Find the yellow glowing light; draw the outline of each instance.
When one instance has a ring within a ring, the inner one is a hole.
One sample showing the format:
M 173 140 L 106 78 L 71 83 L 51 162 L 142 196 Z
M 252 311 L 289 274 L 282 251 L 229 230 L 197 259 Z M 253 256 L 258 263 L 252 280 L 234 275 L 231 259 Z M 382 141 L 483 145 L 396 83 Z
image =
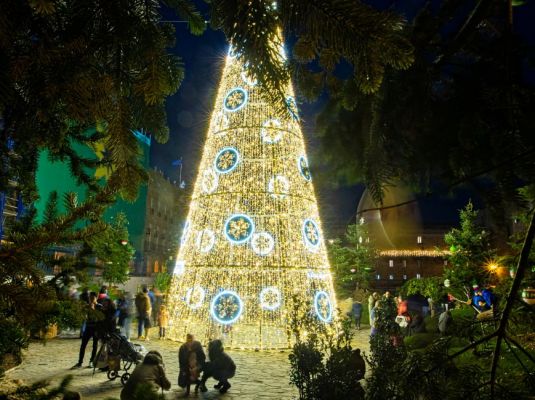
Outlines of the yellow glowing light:
M 400 250 L 388 250 L 380 251 L 379 254 L 382 257 L 424 257 L 437 258 L 446 256 L 451 255 L 451 251 L 441 250 L 435 250 L 404 249 Z
M 491 272 L 496 272 L 500 266 L 499 265 L 496 261 L 490 261 L 484 266 Z
M 222 338 L 228 347 L 261 349 L 286 348 L 293 342 L 289 325 L 294 296 L 309 305 L 309 311 L 319 313 L 318 320 L 335 320 L 336 301 L 316 199 L 306 158 L 306 150 L 295 107 L 282 111 L 278 105 L 268 102 L 263 88 L 251 79 L 244 63 L 230 51 L 223 72 L 191 200 L 185 233 L 177 258 L 177 266 L 169 293 L 170 324 L 169 337 L 181 340 L 190 332 L 203 341 L 213 338 Z M 280 49 L 281 63 L 284 59 L 280 38 L 275 37 L 273 46 Z M 289 99 L 294 97 L 292 85 L 288 83 L 285 94 Z M 278 295 L 276 299 L 266 297 L 267 290 Z

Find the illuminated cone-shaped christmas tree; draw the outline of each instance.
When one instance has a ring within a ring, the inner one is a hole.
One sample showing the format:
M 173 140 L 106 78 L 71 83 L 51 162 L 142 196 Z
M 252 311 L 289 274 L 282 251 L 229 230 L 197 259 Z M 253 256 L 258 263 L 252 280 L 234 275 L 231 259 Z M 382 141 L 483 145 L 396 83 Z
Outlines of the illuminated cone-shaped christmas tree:
M 266 349 L 287 347 L 291 344 L 289 315 L 295 296 L 300 297 L 319 320 L 327 324 L 333 321 L 336 306 L 328 260 L 296 105 L 291 84 L 287 87 L 287 109 L 282 109 L 267 101 L 262 88 L 248 75 L 247 68 L 231 50 L 227 57 L 185 226 L 169 295 L 170 337 L 181 340 L 190 332 L 203 341 L 212 338 L 222 338 L 229 347 Z M 281 59 L 285 52 L 280 45 Z

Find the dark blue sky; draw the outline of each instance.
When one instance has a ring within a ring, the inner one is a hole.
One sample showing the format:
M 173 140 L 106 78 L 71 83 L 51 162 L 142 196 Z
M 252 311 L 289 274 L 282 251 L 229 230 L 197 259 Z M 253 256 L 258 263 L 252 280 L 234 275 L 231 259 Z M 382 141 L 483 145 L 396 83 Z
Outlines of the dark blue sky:
M 173 52 L 182 57 L 185 67 L 185 78 L 178 92 L 167 100 L 168 123 L 170 128 L 170 138 L 166 144 L 158 144 L 153 141 L 151 152 L 151 164 L 165 173 L 172 180 L 178 180 L 179 169 L 171 165 L 172 161 L 179 158 L 183 159 L 182 179 L 187 183 L 186 190 L 190 192 L 194 183 L 211 112 L 214 105 L 216 91 L 220 80 L 223 63 L 227 50 L 227 44 L 223 33 L 209 29 L 200 37 L 189 34 L 184 23 L 176 23 L 177 42 Z M 324 184 L 320 185 L 316 182 L 315 189 L 319 200 L 323 223 L 329 233 L 338 231 L 354 218 L 355 212 L 363 190 L 362 186 L 334 188 Z M 467 191 L 458 191 L 453 195 L 436 196 L 420 201 L 420 207 L 425 225 L 451 225 L 457 222 L 458 211 L 472 196 Z M 303 118 L 303 130 L 306 138 L 312 171 L 314 171 L 314 159 L 313 154 L 316 149 L 314 138 L 314 122 L 316 113 L 321 109 L 321 104 L 306 104 L 300 104 L 300 111 Z M 535 1 L 515 9 L 515 29 L 533 44 L 535 40 L 535 33 L 533 25 L 535 18 Z M 424 0 L 382 1 L 370 1 L 382 8 L 390 6 L 403 13 L 409 20 L 414 12 L 423 4 Z M 172 13 L 164 12 L 164 19 L 178 20 Z

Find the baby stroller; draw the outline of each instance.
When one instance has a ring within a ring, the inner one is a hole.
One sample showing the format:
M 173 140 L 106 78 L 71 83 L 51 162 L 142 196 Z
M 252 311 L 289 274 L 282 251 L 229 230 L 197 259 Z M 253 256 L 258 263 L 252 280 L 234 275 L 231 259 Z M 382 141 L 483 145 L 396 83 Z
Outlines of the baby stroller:
M 113 381 L 119 376 L 123 386 L 128 380 L 130 376 L 129 370 L 133 365 L 137 365 L 143 358 L 146 351 L 143 346 L 129 342 L 125 337 L 118 333 L 112 333 L 105 336 L 103 345 L 101 347 L 97 356 L 97 368 L 108 367 L 107 374 L 108 379 Z

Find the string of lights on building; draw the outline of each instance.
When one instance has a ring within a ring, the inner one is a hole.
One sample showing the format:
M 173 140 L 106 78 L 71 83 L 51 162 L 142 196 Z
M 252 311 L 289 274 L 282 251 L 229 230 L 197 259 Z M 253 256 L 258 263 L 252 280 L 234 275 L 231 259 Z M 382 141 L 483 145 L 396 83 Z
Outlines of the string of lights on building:
M 406 249 L 400 250 L 384 250 L 379 252 L 379 256 L 384 257 L 422 257 L 439 258 L 451 255 L 451 252 L 446 250 L 436 250 L 410 249 L 412 250 Z

